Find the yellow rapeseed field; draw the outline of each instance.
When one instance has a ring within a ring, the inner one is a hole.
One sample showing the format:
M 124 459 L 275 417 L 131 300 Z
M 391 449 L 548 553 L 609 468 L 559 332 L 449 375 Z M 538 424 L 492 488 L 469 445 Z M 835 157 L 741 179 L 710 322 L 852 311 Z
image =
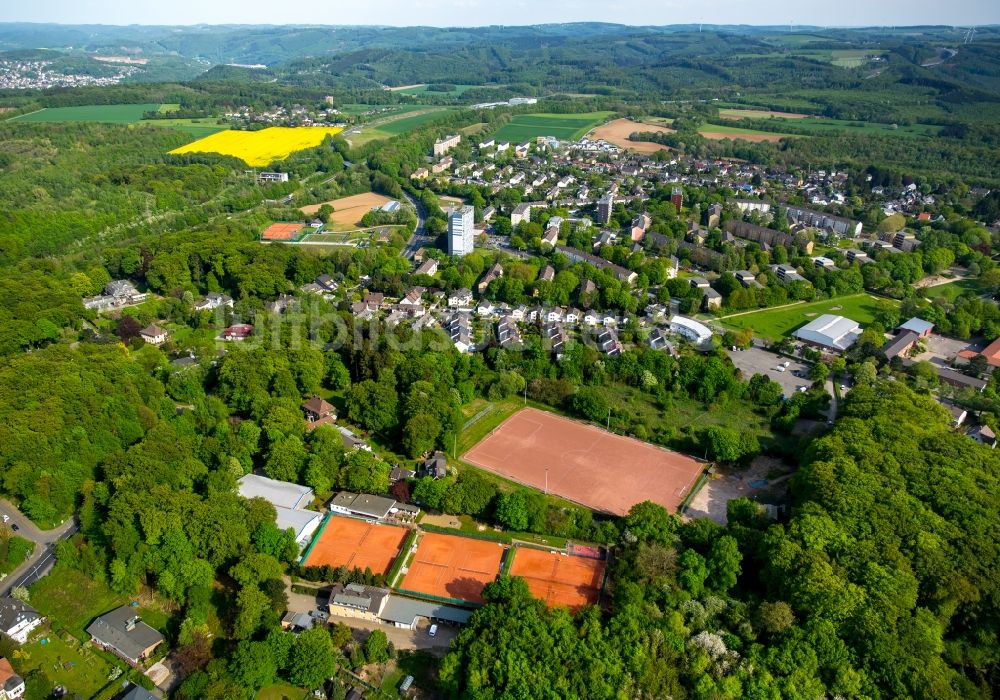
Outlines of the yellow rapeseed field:
M 171 155 L 198 152 L 207 152 L 233 156 L 242 160 L 251 166 L 260 167 L 285 158 L 292 153 L 319 145 L 327 135 L 338 134 L 342 129 L 335 127 L 271 127 L 257 131 L 245 131 L 231 130 L 221 131 L 170 151 Z

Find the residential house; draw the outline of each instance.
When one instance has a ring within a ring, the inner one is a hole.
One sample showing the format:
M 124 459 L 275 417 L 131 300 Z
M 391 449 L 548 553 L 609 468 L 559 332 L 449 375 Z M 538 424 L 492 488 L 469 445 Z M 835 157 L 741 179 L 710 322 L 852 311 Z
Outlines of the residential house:
M 447 301 L 448 307 L 467 307 L 471 305 L 473 301 L 473 293 L 468 289 L 463 288 L 453 292 L 449 296 Z
M 450 318 L 447 323 L 445 329 L 451 340 L 458 351 L 463 353 L 472 351 L 472 335 L 471 320 L 467 313 L 457 313 Z
M 164 329 L 154 324 L 153 324 L 144 328 L 140 332 L 140 336 L 146 343 L 158 346 L 166 341 L 169 333 Z
M 695 276 L 690 278 L 689 279 L 689 283 L 692 288 L 697 289 L 707 289 L 711 286 L 708 280 L 702 277 Z
M 295 300 L 294 296 L 287 294 L 280 294 L 278 298 L 274 301 L 269 303 L 266 307 L 268 313 L 275 314 L 282 314 L 294 304 Z
M 713 309 L 721 308 L 723 300 L 723 296 L 717 291 L 710 287 L 704 290 L 703 305 L 705 310 L 709 311 Z
M 19 644 L 25 643 L 30 633 L 44 621 L 44 617 L 28 604 L 11 597 L 0 598 L 0 632 Z
M 511 225 L 516 228 L 522 221 L 530 221 L 530 213 L 532 208 L 531 204 L 522 203 L 515 206 L 511 214 Z
M 486 271 L 477 284 L 477 289 L 480 294 L 484 293 L 490 284 L 504 274 L 503 268 L 500 263 L 496 263 Z
M 520 332 L 514 319 L 510 316 L 503 316 L 498 323 L 497 328 L 497 339 L 502 348 L 508 349 L 514 349 L 521 346 L 522 340 Z
M 538 276 L 538 280 L 546 282 L 552 282 L 555 276 L 555 272 L 554 268 L 550 265 L 545 265 L 541 270 Z
M 315 396 L 302 404 L 302 409 L 304 413 L 308 429 L 312 430 L 320 425 L 331 424 L 335 422 L 337 418 L 336 410 L 334 406 L 318 396 Z
M 25 690 L 25 682 L 14 670 L 7 658 L 0 658 L 0 700 L 19 700 L 23 697 Z
M 970 432 L 969 435 L 972 439 L 979 443 L 995 449 L 997 445 L 997 439 L 993 430 L 988 425 L 979 425 Z
M 432 276 L 436 275 L 439 266 L 438 261 L 432 258 L 428 258 L 419 265 L 415 271 L 415 274 Z
M 155 650 L 164 640 L 163 635 L 142 621 L 135 609 L 129 606 L 121 606 L 95 619 L 86 629 L 95 645 L 118 656 L 133 666 L 137 666 L 152 655 Z
M 222 332 L 221 339 L 225 341 L 240 341 L 245 340 L 252 335 L 254 327 L 250 324 L 236 324 L 227 328 Z
M 396 482 L 414 478 L 416 474 L 415 470 L 404 469 L 400 467 L 394 467 L 390 472 L 389 476 L 391 484 Z
M 638 242 L 642 240 L 647 230 L 651 224 L 651 218 L 646 214 L 641 214 L 633 219 L 631 223 L 631 241 Z
M 560 231 L 559 227 L 549 226 L 542 235 L 541 242 L 553 247 L 557 244 Z
M 439 479 L 447 476 L 447 459 L 445 453 L 437 451 L 423 463 L 421 474 L 424 476 L 428 476 L 434 479 Z
M 222 307 L 227 307 L 232 308 L 234 303 L 233 299 L 227 295 L 219 293 L 209 292 L 204 299 L 200 300 L 194 304 L 194 311 L 213 310 Z
M 488 300 L 484 299 L 480 301 L 476 309 L 477 314 L 481 317 L 487 317 L 494 313 L 495 308 L 493 304 Z
M 872 261 L 865 252 L 857 249 L 848 249 L 845 254 L 847 261 L 851 263 L 856 262 L 860 264 L 865 264 Z
M 787 283 L 798 281 L 805 281 L 805 278 L 800 275 L 794 266 L 781 264 L 782 265 L 773 265 L 772 268 L 780 281 Z
M 814 247 L 813 242 L 803 238 L 799 241 L 794 234 L 779 231 L 739 220 L 731 219 L 724 223 L 723 230 L 739 238 L 756 242 L 767 248 L 779 245 L 789 248 L 799 245 L 807 255 L 811 255 Z
M 559 358 L 564 352 L 569 341 L 569 334 L 559 322 L 547 322 L 543 328 L 543 333 L 545 338 L 549 344 L 553 353 Z
M 617 332 L 612 328 L 605 327 L 603 331 L 598 335 L 597 342 L 599 349 L 607 355 L 612 357 L 620 355 L 623 349 L 622 345 L 617 336 Z

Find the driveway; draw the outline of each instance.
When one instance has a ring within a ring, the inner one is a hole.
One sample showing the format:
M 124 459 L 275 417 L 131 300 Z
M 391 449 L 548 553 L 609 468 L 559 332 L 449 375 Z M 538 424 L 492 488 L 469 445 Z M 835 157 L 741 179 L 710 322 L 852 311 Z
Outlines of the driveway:
M 749 380 L 753 375 L 759 373 L 780 384 L 786 397 L 790 397 L 798 391 L 799 387 L 809 387 L 813 383 L 808 377 L 810 365 L 787 358 L 758 347 L 752 347 L 746 350 L 733 351 L 727 348 L 726 352 L 736 366 L 743 374 L 745 380 Z M 777 367 L 787 362 L 789 366 L 782 371 L 777 371 Z
M 17 525 L 18 529 L 16 534 L 33 542 L 35 546 L 31 555 L 0 582 L 0 596 L 8 595 L 13 587 L 28 587 L 48 573 L 55 564 L 54 543 L 71 536 L 78 528 L 75 518 L 68 519 L 59 526 L 51 530 L 41 530 L 9 501 L 0 498 L 0 515 L 8 516 L 10 525 Z

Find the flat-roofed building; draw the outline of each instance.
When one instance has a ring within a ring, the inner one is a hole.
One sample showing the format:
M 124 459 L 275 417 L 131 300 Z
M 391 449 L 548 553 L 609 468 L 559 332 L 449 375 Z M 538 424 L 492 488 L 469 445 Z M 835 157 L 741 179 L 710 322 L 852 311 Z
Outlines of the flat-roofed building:
M 470 206 L 463 206 L 451 210 L 448 217 L 448 254 L 458 256 L 463 256 L 472 252 L 474 248 L 475 233 L 474 226 L 474 208 Z
M 862 330 L 858 323 L 845 317 L 829 314 L 823 314 L 795 331 L 794 336 L 805 343 L 835 353 L 841 353 L 853 345 L 861 334 Z
M 459 144 L 461 140 L 461 135 L 448 135 L 436 141 L 433 146 L 433 155 L 437 157 L 445 155 L 450 150 Z

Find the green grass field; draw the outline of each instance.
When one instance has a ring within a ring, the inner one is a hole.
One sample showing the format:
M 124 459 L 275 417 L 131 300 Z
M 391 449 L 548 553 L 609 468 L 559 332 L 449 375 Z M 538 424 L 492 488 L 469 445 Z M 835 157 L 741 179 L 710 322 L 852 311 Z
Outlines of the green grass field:
M 820 315 L 829 313 L 849 318 L 864 326 L 873 321 L 878 303 L 889 303 L 898 305 L 898 301 L 882 299 L 863 293 L 775 309 L 766 309 L 719 320 L 724 327 L 735 329 L 743 329 L 750 328 L 756 336 L 776 342 L 804 324 Z
M 927 288 L 923 291 L 927 299 L 942 298 L 950 302 L 963 294 L 968 293 L 981 294 L 980 286 L 976 280 L 967 279 L 965 280 L 958 280 Z
M 592 128 L 611 116 L 612 112 L 592 112 L 579 114 L 548 114 L 544 113 L 517 115 L 494 135 L 495 140 L 520 143 L 541 136 L 551 136 L 561 140 L 578 140 Z
M 202 118 L 198 119 L 186 118 L 178 118 L 176 119 L 165 119 L 147 120 L 140 122 L 142 124 L 174 129 L 184 132 L 198 139 L 203 138 L 217 132 L 229 129 L 230 124 L 218 124 L 216 118 Z
M 139 104 L 99 105 L 52 108 L 46 108 L 38 111 L 12 118 L 10 121 L 37 123 L 78 122 L 135 123 L 141 121 L 145 112 L 154 112 L 159 110 L 161 105 L 153 103 Z
M 304 700 L 311 695 L 308 690 L 294 686 L 287 683 L 281 682 L 261 689 L 256 696 L 257 700 Z
M 393 91 L 402 94 L 414 95 L 443 96 L 455 97 L 460 96 L 470 89 L 482 87 L 497 87 L 499 86 L 461 85 L 455 85 L 453 90 L 446 92 L 428 90 L 428 85 L 425 84 Z
M 812 117 L 805 119 L 795 119 L 773 118 L 767 120 L 777 128 L 787 125 L 819 134 L 826 132 L 844 132 L 852 135 L 871 136 L 900 136 L 919 137 L 936 136 L 939 132 L 941 127 L 929 124 L 916 124 L 894 127 L 890 124 L 870 122 L 859 122 L 828 118 L 819 118 Z
M 419 106 L 415 109 L 410 109 L 402 112 L 396 117 L 375 125 L 364 127 L 360 134 L 346 134 L 345 138 L 355 147 L 363 145 L 373 141 L 386 139 L 406 133 L 428 122 L 441 117 L 451 109 L 447 108 L 429 108 L 425 106 Z M 408 112 L 421 110 L 421 113 L 410 116 L 405 116 Z

